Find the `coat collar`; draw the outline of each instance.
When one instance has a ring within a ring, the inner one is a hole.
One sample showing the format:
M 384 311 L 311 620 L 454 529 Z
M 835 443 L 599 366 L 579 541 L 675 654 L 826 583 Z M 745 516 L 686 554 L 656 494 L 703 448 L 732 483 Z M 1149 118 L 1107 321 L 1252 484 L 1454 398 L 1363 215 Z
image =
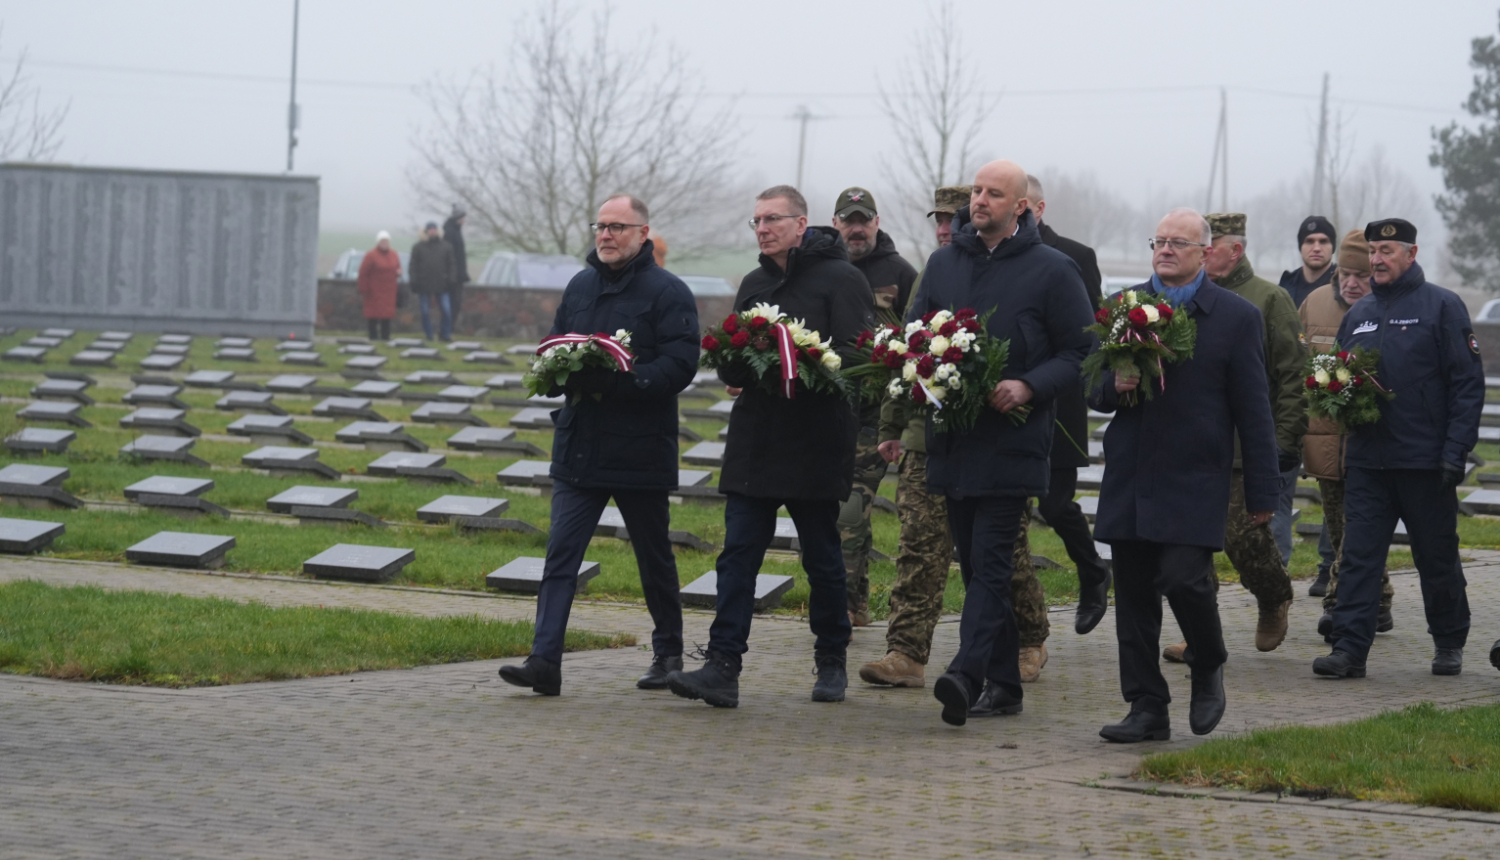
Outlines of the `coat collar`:
M 635 256 L 621 269 L 614 269 L 601 261 L 597 254 L 597 249 L 590 251 L 585 262 L 597 271 L 603 286 L 600 293 L 613 293 L 622 291 L 634 276 L 647 269 L 655 266 L 653 242 L 647 238 Z
M 1251 280 L 1256 275 L 1247 257 L 1243 257 L 1230 272 L 1216 283 L 1225 289 L 1234 290 Z

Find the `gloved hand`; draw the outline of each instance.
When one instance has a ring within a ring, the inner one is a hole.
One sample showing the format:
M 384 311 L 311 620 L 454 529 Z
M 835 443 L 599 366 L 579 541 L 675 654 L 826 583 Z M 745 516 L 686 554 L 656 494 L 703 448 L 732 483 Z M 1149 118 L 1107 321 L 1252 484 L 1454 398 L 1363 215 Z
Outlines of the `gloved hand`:
M 616 372 L 600 367 L 589 367 L 569 375 L 566 385 L 568 391 L 583 395 L 603 394 L 613 389 L 616 379 Z
M 720 367 L 718 371 L 719 378 L 728 386 L 742 389 L 754 386 L 757 380 L 755 373 L 748 364 L 739 361 L 735 361 Z
M 1462 466 L 1456 465 L 1447 461 L 1443 461 L 1441 470 L 1442 474 L 1442 482 L 1444 491 L 1453 491 L 1461 484 L 1465 477 L 1465 470 Z
M 1299 453 L 1289 452 L 1278 448 L 1278 470 L 1283 473 L 1287 472 L 1300 465 L 1301 461 L 1301 457 Z

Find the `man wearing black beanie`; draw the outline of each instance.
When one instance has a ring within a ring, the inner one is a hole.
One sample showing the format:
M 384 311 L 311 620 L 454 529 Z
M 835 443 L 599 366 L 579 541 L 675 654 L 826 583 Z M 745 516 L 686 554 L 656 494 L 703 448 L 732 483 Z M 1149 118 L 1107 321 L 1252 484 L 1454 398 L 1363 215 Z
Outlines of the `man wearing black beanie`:
M 1335 267 L 1333 263 L 1337 232 L 1333 224 L 1325 216 L 1313 215 L 1302 220 L 1298 232 L 1298 243 L 1303 265 L 1299 268 L 1283 272 L 1278 284 L 1289 292 L 1298 308 L 1315 289 L 1332 282 Z

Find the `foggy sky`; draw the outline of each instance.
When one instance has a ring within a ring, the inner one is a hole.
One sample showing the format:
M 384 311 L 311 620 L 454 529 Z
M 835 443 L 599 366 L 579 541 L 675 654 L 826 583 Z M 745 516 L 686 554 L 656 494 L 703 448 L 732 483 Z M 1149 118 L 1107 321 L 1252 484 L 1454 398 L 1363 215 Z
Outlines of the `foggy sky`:
M 1311 168 L 1318 91 L 1324 71 L 1331 73 L 1335 107 L 1346 110 L 1359 155 L 1378 144 L 1428 198 L 1442 186 L 1428 162 L 1432 127 L 1465 117 L 1459 106 L 1471 87 L 1469 40 L 1497 31 L 1496 4 L 1467 0 L 1343 3 L 990 2 L 960 4 L 967 60 L 982 72 L 988 90 L 1004 93 L 982 147 L 987 155 L 1014 159 L 1033 172 L 1093 170 L 1112 190 L 1138 201 L 1171 188 L 1185 205 L 1201 206 L 1218 116 L 1219 86 L 1229 88 L 1230 206 Z M 60 160 L 87 165 L 278 173 L 285 169 L 292 2 L 0 0 L 0 59 L 12 63 L 22 47 L 31 51 L 30 71 L 47 104 L 71 102 Z M 810 127 L 805 190 L 818 221 L 826 221 L 839 188 L 860 183 L 881 196 L 880 155 L 893 149 L 876 101 L 877 76 L 910 50 L 910 34 L 927 23 L 930 7 L 920 2 L 813 3 L 766 0 L 750 3 L 627 0 L 616 4 L 616 38 L 629 42 L 652 28 L 688 53 L 710 95 L 706 110 L 734 103 L 745 174 L 763 185 L 793 181 L 798 151 L 793 109 L 804 103 L 821 118 Z M 405 176 L 415 161 L 411 138 L 429 115 L 413 87 L 436 76 L 460 77 L 487 63 L 504 68 L 517 18 L 535 9 L 532 3 L 467 0 L 303 0 L 298 82 L 302 121 L 295 173 L 321 176 L 324 229 L 403 229 L 441 213 L 418 211 Z M 1424 230 L 1440 229 L 1431 207 L 1408 215 Z

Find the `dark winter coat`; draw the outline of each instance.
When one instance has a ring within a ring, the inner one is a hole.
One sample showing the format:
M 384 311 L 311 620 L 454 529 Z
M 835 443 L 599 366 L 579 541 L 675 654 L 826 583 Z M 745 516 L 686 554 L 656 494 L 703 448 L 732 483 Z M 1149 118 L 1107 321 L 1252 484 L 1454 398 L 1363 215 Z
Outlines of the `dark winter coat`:
M 1060 391 L 1057 396 L 1057 422 L 1066 433 L 1055 430 L 1050 459 L 1051 469 L 1084 467 L 1089 465 L 1087 450 L 1087 410 L 1082 378 L 1079 377 L 1070 388 Z M 1039 231 L 1043 244 L 1063 253 L 1078 266 L 1089 300 L 1091 309 L 1098 309 L 1101 301 L 1102 277 L 1094 250 L 1079 242 L 1059 235 L 1044 222 L 1039 225 Z
M 1113 371 L 1105 372 L 1090 395 L 1090 406 L 1114 414 L 1104 437 L 1106 467 L 1094 529 L 1095 540 L 1106 542 L 1132 540 L 1223 549 L 1237 436 L 1242 442 L 1247 511 L 1275 510 L 1280 488 L 1275 435 L 1267 383 L 1262 317 L 1255 305 L 1206 279 L 1193 299 L 1178 311 L 1190 313 L 1198 328 L 1193 358 L 1165 365 L 1165 392 L 1154 386 L 1152 399 L 1121 408 Z M 1151 292 L 1150 281 L 1130 289 Z
M 923 273 L 921 286 L 907 317 L 912 321 L 931 311 L 971 308 L 988 317 L 987 330 L 994 337 L 1009 340 L 1009 364 L 1002 378 L 1026 381 L 1033 393 L 1030 418 L 1018 425 L 1009 416 L 985 407 L 972 431 L 935 433 L 929 420 L 927 443 L 929 488 L 952 497 L 1046 495 L 1050 475 L 1049 456 L 1052 445 L 1057 396 L 1075 386 L 1081 362 L 1094 342 L 1085 329 L 1093 319 L 1079 269 L 1067 256 L 1044 245 L 1030 210 L 1022 214 L 1017 233 L 989 251 L 971 223 L 954 233 L 952 244 L 933 252 Z
M 413 246 L 409 259 L 409 280 L 412 292 L 421 295 L 445 292 L 452 282 L 454 267 L 453 249 L 439 235 L 422 239 Z
M 720 370 L 720 377 L 727 385 L 744 389 L 733 405 L 719 487 L 724 492 L 771 499 L 847 500 L 851 491 L 858 424 L 853 406 L 846 398 L 799 389 L 793 399 L 765 392 L 736 367 Z M 738 313 L 760 303 L 776 304 L 784 315 L 801 320 L 824 339 L 832 338 L 847 363 L 856 337 L 873 325 L 873 302 L 867 279 L 849 262 L 843 238 L 831 227 L 811 226 L 804 234 L 801 245 L 790 250 L 785 271 L 766 255 L 760 256 L 760 267 L 743 277 L 733 306 Z
M 894 323 L 899 321 L 910 300 L 912 287 L 917 278 L 917 270 L 898 253 L 894 242 L 886 232 L 881 230 L 876 233 L 875 246 L 868 255 L 850 262 L 864 275 L 872 291 L 893 285 L 897 286 L 898 292 L 893 305 L 888 309 L 881 309 L 877 300 L 877 316 Z
M 1445 462 L 1461 468 L 1476 443 L 1485 395 L 1483 366 L 1467 310 L 1462 300 L 1450 291 L 1425 281 L 1424 271 L 1416 263 L 1389 285 L 1372 284 L 1372 292 L 1354 304 L 1342 319 L 1337 340 L 1345 348 L 1359 346 L 1380 351 L 1376 378 L 1396 396 L 1380 405 L 1381 421 L 1354 427 L 1348 436 L 1346 465 L 1374 469 L 1439 469 Z
M 1301 266 L 1283 272 L 1278 284 L 1287 291 L 1293 300 L 1295 306 L 1299 309 L 1310 295 L 1319 287 L 1332 283 L 1336 269 L 1336 265 L 1331 265 L 1315 281 L 1310 283 L 1306 280 Z
M 456 218 L 450 218 L 443 224 L 443 238 L 451 247 L 454 260 L 454 270 L 451 285 L 453 289 L 458 290 L 471 280 L 468 272 L 467 265 L 466 247 L 461 225 Z
M 629 331 L 635 360 L 633 374 L 616 373 L 612 384 L 597 401 L 592 394 L 569 394 L 566 406 L 553 413 L 555 427 L 551 477 L 579 487 L 622 489 L 674 489 L 678 482 L 678 418 L 676 396 L 693 380 L 698 360 L 699 327 L 695 300 L 684 282 L 654 263 L 652 242 L 647 241 L 633 260 L 616 272 L 590 253 L 587 268 L 575 275 L 565 290 L 549 335 Z

